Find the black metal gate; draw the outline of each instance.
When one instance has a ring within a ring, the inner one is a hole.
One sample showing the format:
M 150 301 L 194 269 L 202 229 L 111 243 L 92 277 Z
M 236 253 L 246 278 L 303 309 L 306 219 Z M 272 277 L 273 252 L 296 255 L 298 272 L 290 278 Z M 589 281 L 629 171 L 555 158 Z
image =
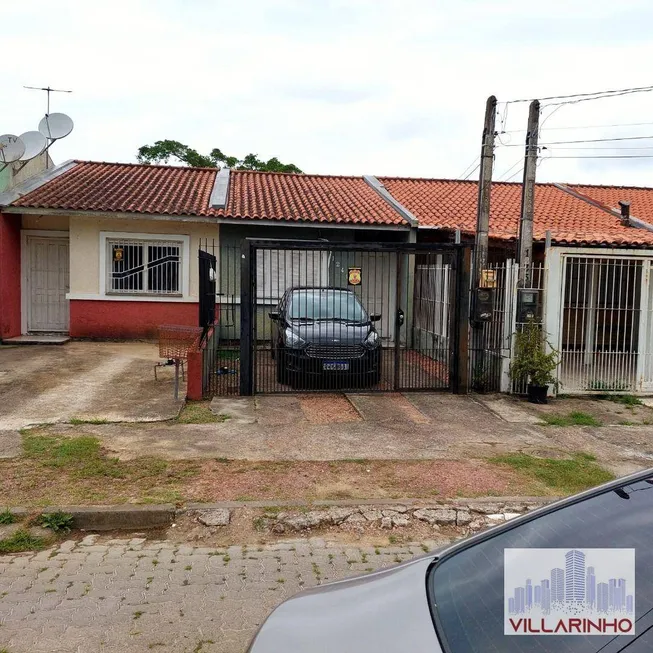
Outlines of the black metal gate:
M 469 248 L 460 245 L 393 243 L 343 243 L 307 241 L 246 240 L 241 249 L 239 390 L 242 395 L 307 391 L 395 391 L 446 390 L 458 392 L 467 390 L 467 351 Z

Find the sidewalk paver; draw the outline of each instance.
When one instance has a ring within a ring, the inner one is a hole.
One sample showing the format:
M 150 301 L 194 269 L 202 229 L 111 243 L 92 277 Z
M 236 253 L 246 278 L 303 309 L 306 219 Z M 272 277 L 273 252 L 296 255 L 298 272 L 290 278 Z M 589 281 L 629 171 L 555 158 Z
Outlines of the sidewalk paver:
M 13 653 L 75 653 L 86 651 L 145 653 L 153 651 L 195 652 L 202 641 L 202 653 L 242 653 L 254 632 L 274 607 L 300 590 L 341 578 L 393 565 L 397 559 L 408 560 L 419 550 L 409 545 L 377 548 L 329 543 L 316 539 L 297 543 L 281 543 L 262 546 L 251 545 L 212 549 L 190 546 L 174 546 L 169 542 L 131 542 L 129 546 L 107 543 L 88 546 L 68 542 L 43 554 L 19 554 L 0 557 L 0 645 Z

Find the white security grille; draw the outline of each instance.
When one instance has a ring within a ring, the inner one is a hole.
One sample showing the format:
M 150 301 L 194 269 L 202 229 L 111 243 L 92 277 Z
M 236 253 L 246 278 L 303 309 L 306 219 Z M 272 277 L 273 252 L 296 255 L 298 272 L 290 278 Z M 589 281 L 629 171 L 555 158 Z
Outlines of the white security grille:
M 604 391 L 637 391 L 637 372 L 641 340 L 645 334 L 640 334 L 642 273 L 644 263 L 643 259 L 568 256 L 564 258 L 564 279 L 560 378 L 563 392 Z
M 167 241 L 157 240 L 153 241 L 137 240 L 112 239 L 107 241 L 107 289 L 108 293 L 174 295 L 181 294 L 181 259 L 182 243 L 178 241 Z
M 445 348 L 449 346 L 450 279 L 451 265 L 443 262 L 443 255 L 437 255 L 435 264 L 417 265 L 415 271 L 415 306 L 414 327 L 419 332 L 423 332 L 431 337 L 438 348 Z

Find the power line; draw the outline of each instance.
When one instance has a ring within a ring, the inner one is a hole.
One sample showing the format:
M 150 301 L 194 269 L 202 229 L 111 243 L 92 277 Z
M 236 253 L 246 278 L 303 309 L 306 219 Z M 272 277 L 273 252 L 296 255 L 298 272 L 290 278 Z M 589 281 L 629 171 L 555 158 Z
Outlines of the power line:
M 622 89 L 609 90 L 587 93 L 580 93 L 565 95 L 550 96 L 541 98 L 535 98 L 511 100 L 505 102 L 505 104 L 509 104 L 531 102 L 535 99 L 539 99 L 541 101 L 545 101 L 559 99 L 581 98 L 598 99 L 602 97 L 608 97 L 632 93 L 647 92 L 653 91 L 653 86 L 646 86 L 642 87 L 634 87 Z M 591 96 L 601 96 L 599 97 L 589 97 Z
M 522 165 L 519 170 L 518 170 L 513 174 L 509 177 L 503 180 L 504 182 L 508 182 L 511 181 L 514 177 L 522 173 L 524 169 L 524 166 Z
M 549 151 L 568 150 L 590 150 L 599 151 L 601 150 L 606 151 L 625 150 L 623 151 L 644 150 L 653 150 L 653 145 L 651 146 L 641 146 L 621 147 L 617 146 L 613 147 L 560 147 L 556 146 Z M 543 146 L 543 149 L 550 149 L 549 147 Z
M 630 159 L 649 158 L 653 158 L 653 155 L 582 155 L 570 156 L 565 155 L 561 156 L 555 156 L 545 157 L 548 159 Z
M 611 138 L 589 139 L 561 141 L 553 141 L 546 143 L 540 143 L 540 147 L 543 147 L 551 145 L 574 144 L 581 143 L 609 142 L 653 139 L 653 135 L 641 136 L 619 137 Z M 509 144 L 502 145 L 502 147 L 524 147 L 524 144 Z
M 469 165 L 468 165 L 460 175 L 458 175 L 457 179 L 461 178 L 459 177 L 464 177 L 465 174 L 471 174 L 473 173 L 475 169 L 470 173 L 468 173 L 470 167 L 471 168 L 475 164 L 480 161 L 480 157 L 476 157 L 476 159 Z
M 621 123 L 597 125 L 566 126 L 552 127 L 548 127 L 542 128 L 547 131 L 552 130 L 575 130 L 588 129 L 611 128 L 621 127 L 640 126 L 648 126 L 653 125 L 653 122 L 642 122 L 640 123 Z M 528 130 L 523 129 L 519 130 L 513 130 L 498 132 L 501 134 L 524 133 Z
M 480 161 L 466 176 L 464 176 L 462 180 L 467 180 L 472 175 L 479 169 L 481 164 L 480 165 Z
M 517 166 L 521 163 L 523 162 L 523 157 L 520 157 L 517 161 L 497 177 L 499 180 L 504 177 L 509 173 Z
M 542 108 L 554 106 L 559 106 L 578 103 L 588 101 L 611 98 L 633 94 L 644 92 L 651 92 L 652 88 L 647 89 L 624 91 L 619 93 L 607 94 L 594 97 L 587 97 L 564 101 L 545 104 Z

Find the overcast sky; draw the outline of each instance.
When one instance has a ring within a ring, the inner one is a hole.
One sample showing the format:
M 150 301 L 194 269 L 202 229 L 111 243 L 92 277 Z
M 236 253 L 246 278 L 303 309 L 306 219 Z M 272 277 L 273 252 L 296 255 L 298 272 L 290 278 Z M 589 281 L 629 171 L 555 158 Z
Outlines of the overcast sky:
M 252 151 L 264 159 L 275 156 L 310 173 L 391 175 L 457 178 L 478 158 L 485 100 L 492 93 L 501 101 L 653 84 L 653 3 L 648 0 L 548 0 L 541 2 L 498 0 L 65 0 L 2 0 L 4 66 L 1 71 L 0 132 L 17 134 L 34 128 L 45 111 L 45 94 L 22 89 L 23 85 L 43 85 L 74 90 L 73 95 L 53 94 L 51 110 L 69 113 L 76 123 L 74 133 L 51 149 L 55 163 L 71 158 L 133 162 L 138 146 L 160 139 L 176 139 L 206 153 L 215 146 L 238 157 Z M 544 129 L 541 141 L 653 135 L 653 92 L 563 106 L 544 123 L 547 128 L 628 123 L 652 123 L 629 127 L 574 130 Z M 537 179 L 575 182 L 653 185 L 653 159 L 543 159 Z M 651 150 L 546 150 L 544 156 L 653 155 L 653 139 L 613 144 Z M 521 180 L 522 147 L 498 148 L 494 177 Z M 508 132 L 525 128 L 527 104 L 508 105 L 507 120 L 497 125 Z M 521 144 L 523 132 L 502 135 L 505 144 Z

